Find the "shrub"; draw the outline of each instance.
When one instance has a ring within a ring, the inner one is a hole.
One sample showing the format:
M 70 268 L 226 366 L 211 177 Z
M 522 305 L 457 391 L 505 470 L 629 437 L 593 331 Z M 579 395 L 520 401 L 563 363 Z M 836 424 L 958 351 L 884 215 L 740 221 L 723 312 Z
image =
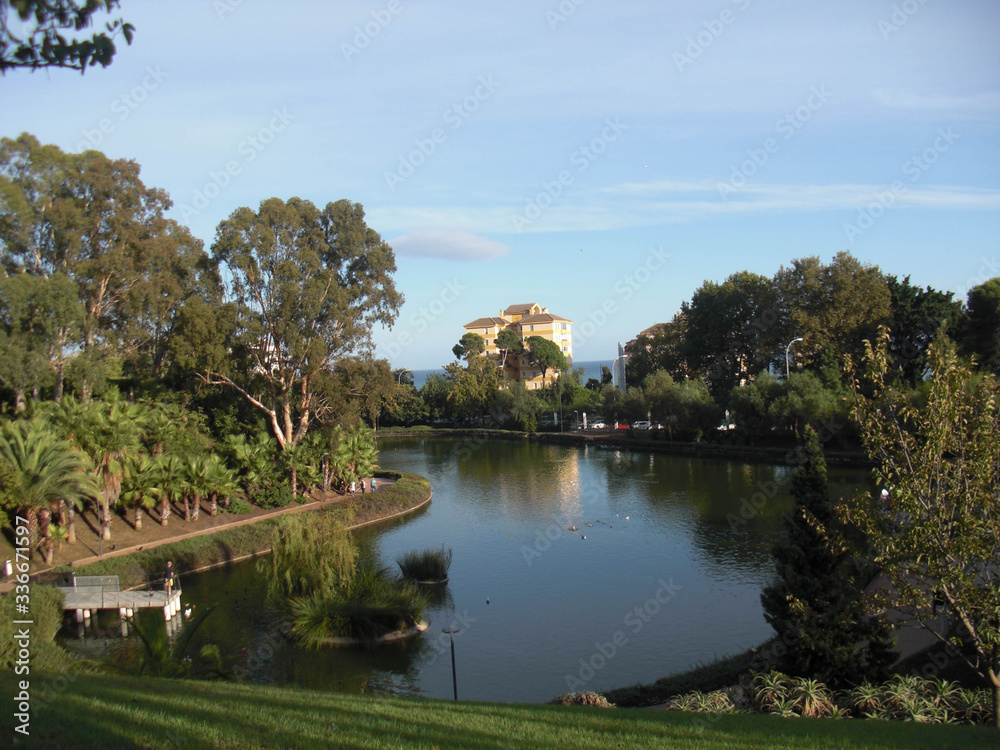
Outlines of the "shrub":
M 605 696 L 601 694 L 593 692 L 580 692 L 560 695 L 552 701 L 553 703 L 566 706 L 572 706 L 576 705 L 603 708 L 616 708 L 614 704 L 609 702 Z
M 258 486 L 247 490 L 247 497 L 253 504 L 263 509 L 267 509 L 284 507 L 291 503 L 293 498 L 290 486 L 284 482 L 265 482 Z
M 223 509 L 225 512 L 233 514 L 248 514 L 252 512 L 253 506 L 248 502 L 242 498 L 238 497 L 232 497 L 227 507 Z

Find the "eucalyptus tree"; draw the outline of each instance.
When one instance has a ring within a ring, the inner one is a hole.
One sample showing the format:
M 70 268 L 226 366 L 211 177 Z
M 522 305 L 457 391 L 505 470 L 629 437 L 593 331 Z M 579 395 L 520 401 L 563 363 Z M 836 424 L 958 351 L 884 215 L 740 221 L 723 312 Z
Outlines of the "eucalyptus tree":
M 62 344 L 81 348 L 73 363 L 84 400 L 107 371 L 109 358 L 160 363 L 166 350 L 166 337 L 183 299 L 213 285 L 217 279 L 199 241 L 185 228 L 163 215 L 172 205 L 165 191 L 145 186 L 139 177 L 140 166 L 132 160 L 111 160 L 97 150 L 68 155 L 54 146 L 42 145 L 35 137 L 24 133 L 17 139 L 0 138 L 0 202 L 4 219 L 0 220 L 0 262 L 9 274 L 18 272 L 48 278 L 60 272 L 73 281 L 83 311 L 77 339 Z
M 214 260 L 224 267 L 230 281 L 232 316 L 216 317 L 214 325 L 206 329 L 204 319 L 188 320 L 179 328 L 181 337 L 188 331 L 195 333 L 178 352 L 204 383 L 233 388 L 264 415 L 281 449 L 301 443 L 315 419 L 323 419 L 335 405 L 336 397 L 324 389 L 325 377 L 339 360 L 354 353 L 367 353 L 371 348 L 371 328 L 379 324 L 392 325 L 403 298 L 396 290 L 391 276 L 396 269 L 393 249 L 365 224 L 362 205 L 343 200 L 328 204 L 323 210 L 298 197 L 285 201 L 273 198 L 263 201 L 257 211 L 241 207 L 220 223 L 212 250 Z
M 25 516 L 28 522 L 32 549 L 38 543 L 39 521 L 45 537 L 53 509 L 61 503 L 78 508 L 89 498 L 99 494 L 99 488 L 93 474 L 88 471 L 89 463 L 87 456 L 56 433 L 41 418 L 0 423 L 0 461 L 6 462 L 8 471 L 4 473 L 10 486 L 4 499 Z M 46 538 L 39 548 L 46 562 L 51 561 L 51 547 Z

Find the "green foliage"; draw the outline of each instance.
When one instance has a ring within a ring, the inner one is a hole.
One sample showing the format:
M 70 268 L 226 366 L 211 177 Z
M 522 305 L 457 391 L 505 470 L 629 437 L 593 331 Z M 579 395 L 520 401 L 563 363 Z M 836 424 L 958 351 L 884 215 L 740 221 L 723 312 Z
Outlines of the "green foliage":
M 872 606 L 896 608 L 905 618 L 924 624 L 934 623 L 941 608 L 957 626 L 951 639 L 968 644 L 971 656 L 962 655 L 993 691 L 995 705 L 1000 706 L 1000 570 L 997 566 L 997 541 L 1000 537 L 1000 388 L 994 375 L 975 377 L 943 340 L 930 346 L 932 373 L 925 405 L 913 404 L 888 384 L 887 331 L 882 331 L 874 344 L 868 343 L 863 370 L 853 384 L 857 399 L 854 411 L 868 455 L 876 464 L 875 475 L 879 485 L 889 490 L 891 505 L 888 514 L 881 501 L 863 495 L 837 508 L 844 519 L 858 525 L 867 536 L 870 561 L 881 569 L 893 588 L 878 591 Z
M 281 449 L 303 442 L 314 419 L 321 419 L 349 393 L 339 389 L 330 374 L 342 359 L 371 345 L 371 329 L 378 324 L 391 325 L 403 300 L 391 278 L 396 269 L 393 249 L 365 224 L 363 207 L 345 200 L 329 203 L 322 211 L 307 200 L 271 198 L 262 202 L 256 212 L 244 206 L 220 223 L 212 249 L 214 262 L 224 266 L 229 274 L 236 315 L 229 330 L 221 330 L 213 337 L 202 325 L 198 339 L 209 338 L 203 353 L 198 342 L 191 342 L 191 359 L 199 363 L 197 373 L 204 383 L 234 389 L 264 415 Z M 232 357 L 219 361 L 223 346 L 233 351 Z
M 815 678 L 838 686 L 884 675 L 894 656 L 889 646 L 888 625 L 881 617 L 866 618 L 861 592 L 867 581 L 858 580 L 850 549 L 835 515 L 827 484 L 826 463 L 815 431 L 806 427 L 805 445 L 800 449 L 800 464 L 792 479 L 793 510 L 785 525 L 786 537 L 773 549 L 778 579 L 763 591 L 761 598 L 766 618 L 783 642 L 790 645 L 782 664 L 783 671 L 806 678 Z
M 252 513 L 253 506 L 242 498 L 236 497 L 231 499 L 228 505 L 224 509 L 225 512 L 239 515 Z
M 322 596 L 329 595 L 354 575 L 358 551 L 341 524 L 333 517 L 321 515 L 313 517 L 293 515 L 272 536 L 271 555 L 258 563 L 258 569 L 267 575 L 269 601 L 274 603 L 315 593 Z
M 485 340 L 482 335 L 472 332 L 466 332 L 461 338 L 458 344 L 454 346 L 452 351 L 457 359 L 463 359 L 468 360 L 475 356 L 483 354 L 485 350 Z
M 117 51 L 113 39 L 121 32 L 127 44 L 131 44 L 135 26 L 120 19 L 106 22 L 107 33 L 98 31 L 88 38 L 66 38 L 66 32 L 88 29 L 94 22 L 97 11 L 110 12 L 121 3 L 117 0 L 91 0 L 85 3 L 74 0 L 14 0 L 0 4 L 0 74 L 4 74 L 10 69 L 66 68 L 85 72 L 87 68 L 98 64 L 107 68 Z M 13 9 L 17 15 L 17 22 L 8 16 Z
M 530 364 L 540 370 L 544 382 L 549 370 L 560 372 L 567 370 L 569 366 L 565 356 L 558 345 L 553 341 L 536 335 L 527 337 L 524 341 L 525 349 L 525 360 Z
M 285 507 L 294 500 L 290 485 L 285 480 L 277 478 L 263 481 L 259 484 L 247 490 L 247 497 L 252 504 L 263 509 L 269 509 Z
M 418 582 L 439 582 L 447 579 L 452 560 L 453 552 L 451 548 L 445 550 L 443 543 L 440 549 L 431 548 L 422 550 L 413 550 L 405 553 L 396 560 L 404 579 Z
M 967 299 L 968 316 L 962 334 L 962 344 L 966 353 L 976 357 L 980 365 L 989 372 L 1000 373 L 1000 276 L 989 280 L 973 288 L 968 292 Z
M 600 693 L 590 692 L 579 692 L 560 695 L 550 703 L 566 706 L 586 706 L 600 708 L 615 708 L 616 706 L 608 701 L 606 697 Z
M 61 627 L 63 618 L 62 606 L 63 594 L 53 585 L 29 584 L 30 609 L 32 624 L 29 650 L 31 657 L 30 668 L 33 672 L 64 672 L 74 661 L 73 657 L 55 642 L 55 637 Z M 18 659 L 18 643 L 14 639 L 15 631 L 22 626 L 15 626 L 13 621 L 25 619 L 24 615 L 16 611 L 16 603 L 14 594 L 0 595 L 0 670 L 13 670 Z
M 227 676 L 223 669 L 219 649 L 215 644 L 205 644 L 196 652 L 192 652 L 192 638 L 208 616 L 214 611 L 214 606 L 202 610 L 191 620 L 185 623 L 182 630 L 172 638 L 167 635 L 165 621 L 159 611 L 140 610 L 139 615 L 130 621 L 142 643 L 144 650 L 139 662 L 138 675 L 154 677 L 204 679 L 222 678 Z

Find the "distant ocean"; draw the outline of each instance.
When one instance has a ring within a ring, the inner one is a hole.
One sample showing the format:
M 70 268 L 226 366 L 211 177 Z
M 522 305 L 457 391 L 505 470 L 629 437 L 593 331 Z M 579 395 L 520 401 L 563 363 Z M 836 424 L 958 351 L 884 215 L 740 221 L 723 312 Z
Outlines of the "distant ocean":
M 601 377 L 602 366 L 606 366 L 611 367 L 613 359 L 605 361 L 573 361 L 573 369 L 584 368 L 583 384 L 585 384 L 590 377 L 599 381 Z M 419 389 L 424 383 L 429 375 L 435 373 L 444 374 L 443 368 L 437 368 L 425 370 L 413 370 L 414 386 Z

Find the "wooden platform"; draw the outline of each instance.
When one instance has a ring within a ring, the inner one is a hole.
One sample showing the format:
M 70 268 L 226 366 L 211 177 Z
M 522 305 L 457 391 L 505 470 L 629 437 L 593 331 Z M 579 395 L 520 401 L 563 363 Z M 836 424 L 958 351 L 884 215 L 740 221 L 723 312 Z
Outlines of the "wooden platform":
M 117 576 L 75 576 L 72 584 L 58 586 L 64 595 L 63 610 L 99 610 L 103 609 L 128 610 L 156 608 L 162 609 L 172 603 L 179 603 L 181 592 L 179 586 L 175 585 L 169 596 L 165 590 L 147 591 L 120 591 Z

